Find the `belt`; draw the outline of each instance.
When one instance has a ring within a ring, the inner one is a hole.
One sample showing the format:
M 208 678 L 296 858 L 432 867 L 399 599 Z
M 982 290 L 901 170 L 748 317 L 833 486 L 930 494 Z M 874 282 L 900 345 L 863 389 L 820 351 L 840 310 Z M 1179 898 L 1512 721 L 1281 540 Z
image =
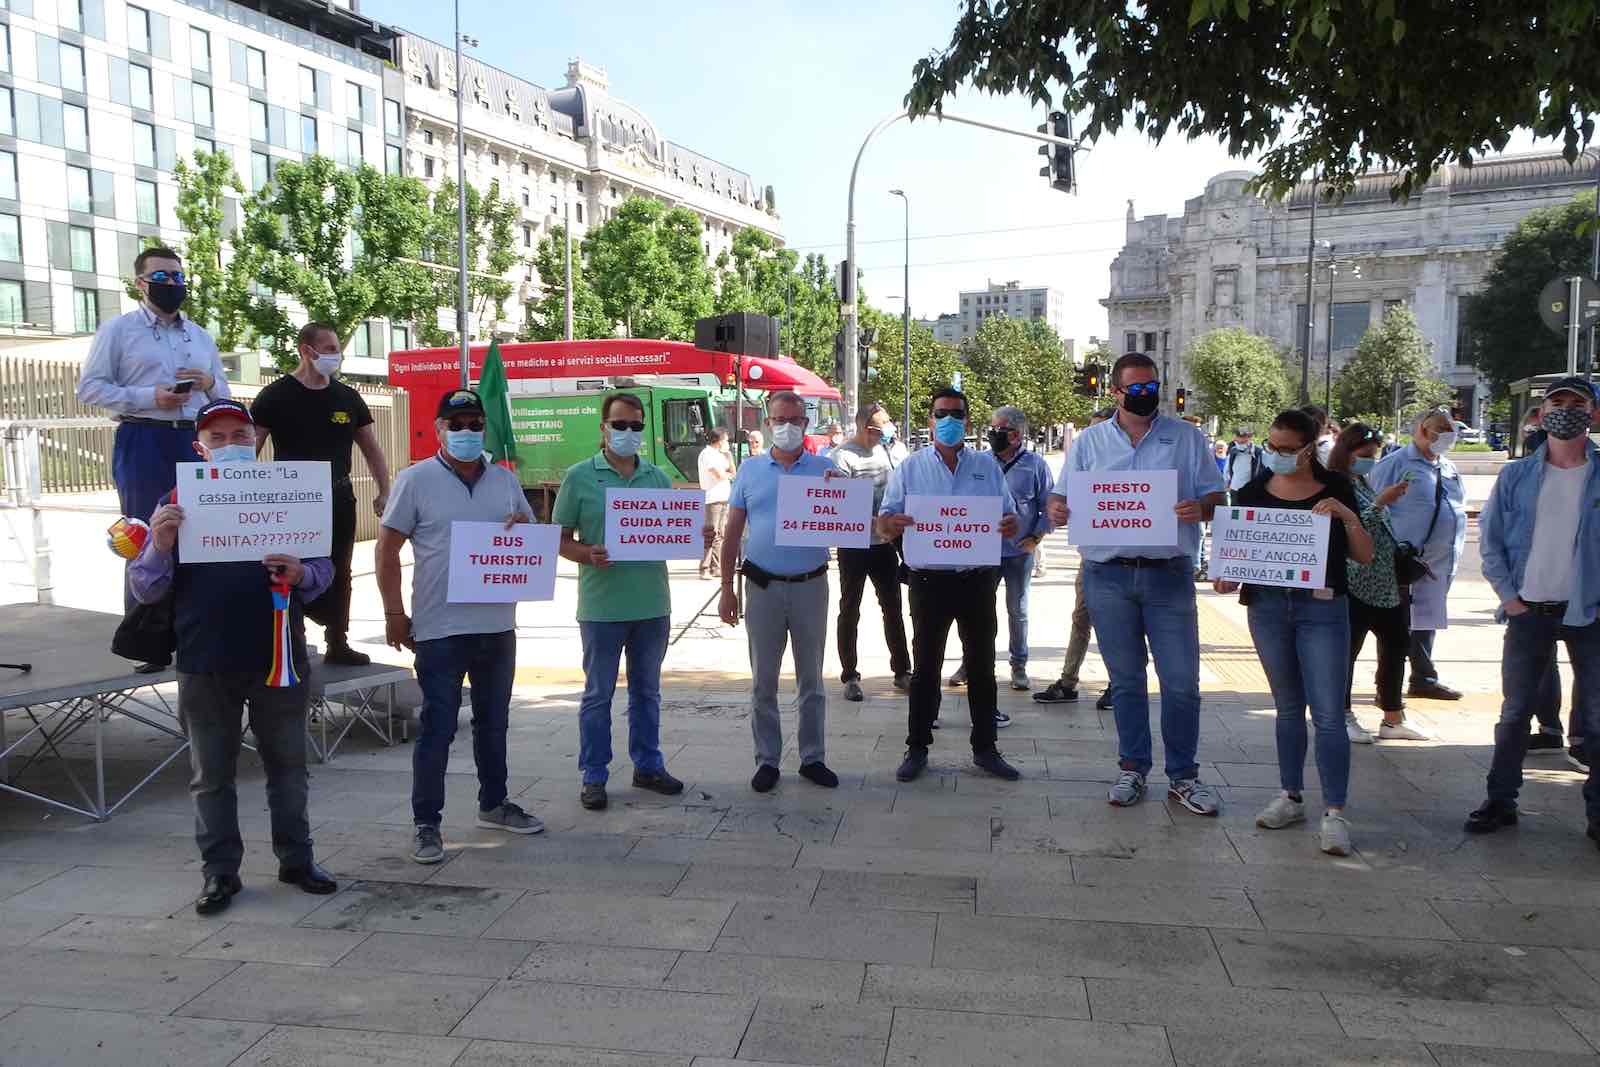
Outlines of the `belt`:
M 195 430 L 195 421 L 183 419 L 172 420 L 126 415 L 122 415 L 119 420 L 123 423 L 141 425 L 150 425 L 182 430 Z
M 1569 603 L 1564 601 L 1556 602 L 1538 602 L 1524 601 L 1532 614 L 1544 616 L 1553 616 L 1560 617 L 1565 615 Z
M 755 575 L 768 582 L 797 583 L 805 582 L 824 575 L 827 570 L 827 564 L 823 565 L 810 572 L 798 575 L 781 575 L 770 573 L 746 560 L 742 566 L 747 575 L 754 571 Z
M 1095 561 L 1107 564 L 1135 568 L 1158 567 L 1168 567 L 1177 559 L 1182 557 L 1114 557 L 1105 561 Z
M 999 567 L 991 566 L 981 566 L 968 568 L 954 569 L 914 568 L 909 571 L 914 575 L 945 576 L 959 575 L 964 576 L 997 571 Z

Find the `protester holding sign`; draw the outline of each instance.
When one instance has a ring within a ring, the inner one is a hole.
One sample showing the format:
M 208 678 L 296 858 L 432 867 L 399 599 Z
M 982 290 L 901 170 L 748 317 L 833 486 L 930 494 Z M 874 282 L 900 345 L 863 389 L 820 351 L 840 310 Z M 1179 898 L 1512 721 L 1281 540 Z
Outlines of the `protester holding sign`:
M 1199 545 L 1199 524 L 1210 519 L 1225 487 L 1203 433 L 1181 420 L 1159 415 L 1160 387 L 1154 361 L 1141 353 L 1128 353 L 1114 363 L 1110 380 L 1119 404 L 1115 417 L 1078 435 L 1051 500 L 1049 518 L 1056 527 L 1068 525 L 1080 504 L 1067 497 L 1072 471 L 1105 475 L 1105 483 L 1140 481 L 1154 485 L 1163 471 L 1171 474 L 1176 500 L 1167 513 L 1177 520 L 1172 542 L 1151 544 L 1146 539 L 1159 516 L 1150 514 L 1150 527 L 1115 522 L 1118 517 L 1141 517 L 1135 512 L 1110 512 L 1112 529 L 1126 529 L 1128 541 L 1086 545 L 1079 548 L 1086 568 L 1085 591 L 1100 652 L 1109 673 L 1120 749 L 1119 775 L 1107 798 L 1116 807 L 1137 804 L 1146 792 L 1146 777 L 1153 766 L 1146 667 L 1152 657 L 1160 683 L 1162 726 L 1169 797 L 1197 815 L 1216 815 L 1221 806 L 1218 792 L 1199 780 L 1197 758 L 1200 711 L 1198 619 L 1193 578 Z
M 772 442 L 769 451 L 750 456 L 739 468 L 730 497 L 721 570 L 723 582 L 718 614 L 727 625 L 738 625 L 741 607 L 735 581 L 742 549 L 746 601 L 744 613 L 752 675 L 752 730 L 757 768 L 750 784 L 756 792 L 770 792 L 778 783 L 783 741 L 776 689 L 785 646 L 792 642 L 798 693 L 798 740 L 801 776 L 822 787 L 835 788 L 839 779 L 825 764 L 826 698 L 822 680 L 829 593 L 826 577 L 829 554 L 827 547 L 779 546 L 779 482 L 785 476 L 824 479 L 835 470 L 832 462 L 805 451 L 806 407 L 803 399 L 791 391 L 777 391 L 768 398 L 766 419 Z
M 460 389 L 443 394 L 436 409 L 435 431 L 441 447 L 435 455 L 400 472 L 383 518 L 376 546 L 377 585 L 385 608 L 386 641 L 394 649 L 415 649 L 415 669 L 423 700 L 413 758 L 412 804 L 415 833 L 411 859 L 426 865 L 445 859 L 440 831 L 449 751 L 457 730 L 464 678 L 471 684 L 473 747 L 479 784 L 477 826 L 520 834 L 540 833 L 543 823 L 507 799 L 506 743 L 510 699 L 516 665 L 515 602 L 450 602 L 448 592 L 453 524 L 457 521 L 500 522 L 507 528 L 530 521 L 527 504 L 515 473 L 486 461 L 484 451 L 485 409 L 476 391 Z M 412 613 L 407 615 L 402 597 L 400 548 L 409 540 L 413 550 Z
M 314 894 L 334 893 L 337 884 L 314 862 L 307 808 L 306 734 L 309 666 L 304 636 L 304 606 L 327 590 L 335 569 L 327 557 L 302 560 L 290 554 L 269 554 L 258 560 L 206 563 L 182 563 L 176 550 L 184 510 L 170 502 L 158 507 L 151 518 L 151 536 L 128 570 L 131 593 L 139 603 L 156 603 L 171 592 L 177 639 L 176 656 L 180 716 L 189 745 L 197 841 L 203 861 L 203 887 L 194 907 L 202 916 L 223 911 L 242 887 L 239 870 L 243 855 L 234 784 L 245 710 L 265 772 L 274 850 L 279 863 L 279 879 Z M 228 398 L 206 404 L 195 416 L 199 439 L 193 448 L 206 463 L 230 467 L 255 459 L 254 428 L 247 408 Z M 287 651 L 274 685 L 268 677 L 281 648 Z M 198 465 L 179 464 L 179 477 Z
M 612 758 L 611 710 L 620 662 L 627 656 L 629 744 L 634 786 L 668 796 L 682 793 L 683 783 L 667 773 L 659 744 L 660 712 L 660 675 L 670 633 L 670 594 L 666 564 L 663 560 L 612 561 L 604 540 L 608 489 L 670 489 L 672 480 L 663 471 L 639 455 L 647 418 L 639 397 L 621 392 L 607 395 L 601 403 L 601 446 L 596 455 L 571 467 L 563 477 L 552 518 L 562 529 L 561 556 L 579 564 L 577 619 L 581 638 L 585 688 L 579 710 L 579 766 L 582 777 L 580 803 L 590 811 L 607 807 L 608 766 Z
M 997 523 L 969 523 L 952 513 L 948 541 L 961 542 L 963 547 L 942 550 L 951 563 L 921 562 L 907 545 L 913 627 L 913 664 L 906 754 L 895 775 L 900 782 L 912 781 L 925 770 L 941 699 L 941 674 L 950 627 L 956 625 L 962 643 L 971 721 L 970 741 L 975 766 L 1009 781 L 1021 776 L 997 750 L 997 689 L 994 667 L 997 627 L 995 592 L 998 586 L 1000 539 L 1017 536 L 1018 526 L 1015 505 L 1004 474 L 991 453 L 979 453 L 964 446 L 969 412 L 966 395 L 954 388 L 942 388 L 931 397 L 929 427 L 933 446 L 917 451 L 894 470 L 879 508 L 878 529 L 884 538 L 894 539 L 924 522 L 911 514 L 913 497 L 933 498 L 946 514 L 962 511 L 961 500 L 973 498 L 998 498 L 1001 515 Z M 981 553 L 993 562 L 985 566 L 959 560 L 961 556 Z M 969 525 L 992 526 L 981 535 L 960 529 Z
M 1332 519 L 1327 551 L 1319 561 L 1324 567 L 1324 588 L 1309 589 L 1272 584 L 1244 583 L 1241 601 L 1247 606 L 1251 636 L 1274 697 L 1281 793 L 1255 819 L 1260 828 L 1279 829 L 1304 820 L 1303 780 L 1307 743 L 1306 715 L 1308 706 L 1316 731 L 1316 760 L 1326 808 L 1320 827 L 1320 848 L 1327 854 L 1345 856 L 1351 851 L 1349 828 L 1344 815 L 1350 767 L 1350 741 L 1344 722 L 1349 636 L 1347 560 L 1371 563 L 1375 546 L 1357 513 L 1359 505 L 1348 478 L 1328 471 L 1317 458 L 1319 425 L 1312 416 L 1294 409 L 1282 412 L 1271 426 L 1262 459 L 1267 472 L 1234 495 L 1233 507 L 1306 511 Z M 1219 577 L 1214 584 L 1218 592 L 1232 592 L 1241 585 Z

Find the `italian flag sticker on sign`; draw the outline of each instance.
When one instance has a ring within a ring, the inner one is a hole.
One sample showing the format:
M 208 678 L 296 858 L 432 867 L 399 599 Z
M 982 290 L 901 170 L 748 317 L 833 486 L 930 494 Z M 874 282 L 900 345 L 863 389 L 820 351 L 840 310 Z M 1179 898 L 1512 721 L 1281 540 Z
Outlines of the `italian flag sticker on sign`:
M 1231 518 L 1238 521 L 1242 518 L 1246 521 L 1253 521 L 1254 515 L 1254 510 L 1231 509 Z
M 208 468 L 201 466 L 196 468 L 196 480 L 204 481 L 209 476 L 213 481 L 219 478 L 218 468 L 214 467 Z

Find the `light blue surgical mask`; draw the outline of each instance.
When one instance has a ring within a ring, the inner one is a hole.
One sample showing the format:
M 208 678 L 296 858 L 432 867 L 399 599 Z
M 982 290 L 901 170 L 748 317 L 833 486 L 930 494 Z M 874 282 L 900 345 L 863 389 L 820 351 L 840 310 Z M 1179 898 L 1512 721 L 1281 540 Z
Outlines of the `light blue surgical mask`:
M 1262 457 L 1263 465 L 1274 474 L 1287 476 L 1294 473 L 1298 467 L 1298 452 L 1285 455 L 1269 449 L 1263 450 Z
M 245 462 L 253 462 L 256 458 L 256 452 L 254 446 L 249 444 L 227 444 L 208 449 L 209 460 L 216 465 Z
M 1365 477 L 1374 469 L 1377 461 L 1375 457 L 1355 457 L 1352 461 L 1352 472 L 1358 476 Z
M 470 462 L 478 459 L 483 455 L 484 432 L 471 430 L 447 430 L 446 435 L 446 450 L 450 456 L 460 462 Z
M 636 456 L 640 449 L 643 435 L 641 431 L 627 430 L 617 430 L 609 427 L 606 432 L 608 448 L 616 455 L 625 458 L 630 458 Z
M 886 423 L 881 429 L 881 442 L 886 446 L 892 444 L 895 439 L 896 433 L 896 429 L 893 423 Z
M 948 447 L 954 447 L 959 445 L 963 442 L 965 435 L 965 421 L 953 416 L 945 416 L 937 419 L 935 425 L 935 437 L 938 442 Z

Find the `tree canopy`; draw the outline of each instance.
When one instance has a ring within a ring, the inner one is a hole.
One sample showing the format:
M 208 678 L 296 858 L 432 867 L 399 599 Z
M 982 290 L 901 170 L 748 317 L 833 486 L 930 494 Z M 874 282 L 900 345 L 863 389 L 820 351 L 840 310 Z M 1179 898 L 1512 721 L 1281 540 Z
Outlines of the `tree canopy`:
M 582 242 L 588 277 L 609 321 L 624 323 L 628 336 L 682 341 L 693 340 L 694 321 L 711 313 L 714 300 L 713 280 L 702 243 L 702 222 L 688 207 L 669 208 L 655 200 L 635 197 L 623 202 L 605 222 L 590 230 Z
M 874 347 L 869 363 L 869 376 L 860 394 L 863 403 L 873 401 L 883 404 L 903 433 L 908 435 L 926 424 L 931 394 L 939 388 L 951 384 L 954 374 L 965 369 L 956 350 L 937 341 L 929 329 L 913 322 L 910 329 L 911 398 L 912 410 L 909 418 L 905 412 L 904 335 L 902 318 L 863 304 L 861 326 L 876 330 Z M 826 378 L 832 379 L 831 355 Z M 965 375 L 967 387 L 971 385 L 970 375 Z
M 515 241 L 520 212 L 511 200 L 503 196 L 498 179 L 492 180 L 485 194 L 469 183 L 466 202 L 467 258 L 469 269 L 468 284 L 469 322 L 477 322 L 476 339 L 488 338 L 494 323 L 504 318 L 506 305 L 515 287 L 505 276 L 518 261 Z M 457 189 L 453 180 L 445 179 L 433 195 L 424 240 L 422 259 L 446 267 L 458 267 L 459 250 Z M 451 330 L 440 329 L 437 314 L 417 321 L 419 341 L 430 347 L 455 343 L 455 312 L 459 303 L 459 278 L 454 270 L 432 271 L 435 307 L 451 310 Z
M 1091 142 L 1129 122 L 1157 143 L 1174 130 L 1189 139 L 1216 136 L 1235 157 L 1262 155 L 1261 188 L 1279 195 L 1312 173 L 1334 192 L 1346 191 L 1368 169 L 1393 167 L 1400 173 L 1393 193 L 1406 196 L 1440 166 L 1504 148 L 1519 127 L 1561 141 L 1569 162 L 1593 134 L 1593 116 L 1600 107 L 1600 0 L 1556 0 L 1530 8 L 1526 0 L 1477 0 L 1467 9 L 1457 0 L 1149 0 L 1136 4 L 1108 4 L 1093 0 L 1039 0 L 1027 4 L 966 0 L 948 46 L 917 63 L 906 102 L 914 117 L 939 111 L 945 99 L 967 83 L 986 92 L 1015 94 L 1086 117 L 1080 135 Z
M 1439 378 L 1431 355 L 1431 345 L 1421 332 L 1413 312 L 1404 305 L 1390 308 L 1378 326 L 1368 329 L 1358 344 L 1356 354 L 1341 370 L 1334 382 L 1337 409 L 1342 417 L 1358 417 L 1381 424 L 1394 416 L 1394 382 L 1411 381 L 1415 386 L 1414 400 L 1398 413 L 1404 422 L 1422 410 L 1450 402 L 1455 390 Z
M 1040 427 L 1073 421 L 1080 425 L 1086 423 L 1092 401 L 1073 392 L 1072 371 L 1065 357 L 1061 339 L 1045 321 L 996 316 L 985 319 L 974 338 L 961 349 L 966 367 L 964 389 L 972 400 L 974 420 L 986 421 L 995 408 L 1008 404 L 1021 408 L 1032 426 Z
M 519 338 L 524 341 L 562 340 L 565 335 L 566 231 L 564 226 L 558 225 L 551 228 L 540 241 L 533 258 L 533 263 L 541 284 L 540 294 L 524 304 L 525 321 Z M 574 339 L 593 339 L 613 336 L 613 324 L 607 319 L 605 311 L 586 274 L 582 249 L 575 243 L 572 253 L 573 309 Z
M 1188 379 L 1197 393 L 1194 413 L 1217 417 L 1223 428 L 1239 424 L 1265 427 L 1291 403 L 1295 390 L 1288 378 L 1282 356 L 1271 340 L 1235 326 L 1209 332 L 1188 346 L 1186 357 Z

